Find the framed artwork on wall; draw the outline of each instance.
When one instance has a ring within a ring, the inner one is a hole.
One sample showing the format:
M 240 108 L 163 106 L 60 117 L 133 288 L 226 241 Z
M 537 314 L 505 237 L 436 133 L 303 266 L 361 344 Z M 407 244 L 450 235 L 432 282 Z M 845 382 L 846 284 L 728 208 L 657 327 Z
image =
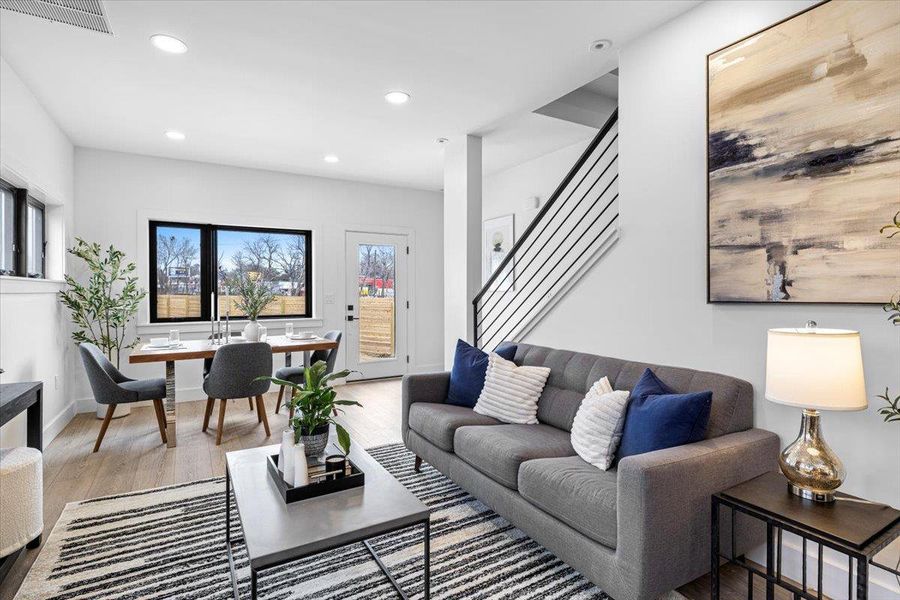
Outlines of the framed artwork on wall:
M 515 218 L 513 214 L 509 214 L 485 220 L 483 224 L 483 282 L 486 282 L 497 269 L 508 255 L 515 242 Z M 506 265 L 504 270 L 491 287 L 501 291 L 514 289 L 514 276 L 512 272 L 514 268 L 514 260 Z
M 900 205 L 900 2 L 829 0 L 712 53 L 707 56 L 708 302 L 852 303 L 883 304 L 900 290 L 900 235 L 891 240 L 879 230 L 894 219 Z

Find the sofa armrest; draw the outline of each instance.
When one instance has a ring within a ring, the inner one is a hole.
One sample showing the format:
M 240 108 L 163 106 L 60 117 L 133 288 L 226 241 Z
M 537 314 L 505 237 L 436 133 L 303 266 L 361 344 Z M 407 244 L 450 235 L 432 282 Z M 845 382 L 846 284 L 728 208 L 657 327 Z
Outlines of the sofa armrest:
M 406 443 L 408 428 L 408 416 L 411 403 L 418 402 L 445 403 L 449 388 L 450 372 L 436 372 L 434 373 L 426 373 L 405 375 L 402 380 L 402 395 L 401 432 L 402 438 Z
M 618 546 L 622 568 L 639 570 L 631 580 L 640 580 L 644 588 L 634 595 L 638 597 L 653 597 L 692 580 L 709 571 L 710 559 L 710 523 L 711 495 L 778 468 L 779 439 L 773 432 L 757 429 L 752 429 L 690 444 L 624 458 L 618 465 L 617 494 Z M 755 534 L 758 530 L 749 531 L 750 522 L 739 522 L 736 526 L 744 550 L 759 542 Z

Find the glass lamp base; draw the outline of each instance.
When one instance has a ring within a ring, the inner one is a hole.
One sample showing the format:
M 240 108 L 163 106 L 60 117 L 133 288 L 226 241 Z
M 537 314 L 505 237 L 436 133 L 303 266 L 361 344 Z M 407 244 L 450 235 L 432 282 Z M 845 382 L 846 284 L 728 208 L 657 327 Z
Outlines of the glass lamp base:
M 788 487 L 791 493 L 813 501 L 826 503 L 834 501 L 834 491 L 839 488 L 845 477 L 845 471 L 841 461 L 825 442 L 822 436 L 819 411 L 804 408 L 800 432 L 796 440 L 782 451 L 779 461 L 781 470 L 789 482 Z

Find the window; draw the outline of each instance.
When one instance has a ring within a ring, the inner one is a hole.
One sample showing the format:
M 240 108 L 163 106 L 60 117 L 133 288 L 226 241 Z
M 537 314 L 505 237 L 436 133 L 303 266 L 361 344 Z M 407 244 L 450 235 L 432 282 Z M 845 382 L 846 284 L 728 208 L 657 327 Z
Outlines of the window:
M 0 179 L 0 275 L 13 275 L 40 278 L 45 278 L 45 208 L 43 204 L 28 195 L 26 190 L 13 187 Z
M 26 268 L 25 273 L 28 277 L 37 278 L 45 278 L 45 241 L 44 218 L 45 212 L 44 205 L 28 196 L 26 203 Z
M 275 295 L 275 299 L 262 314 L 262 318 L 289 317 L 312 317 L 311 233 L 307 231 L 159 222 L 150 222 L 151 322 L 168 322 L 209 320 L 214 314 L 222 318 L 226 314 L 236 318 L 244 318 L 237 307 L 238 297 L 231 295 L 231 282 L 236 278 L 251 274 L 262 279 Z

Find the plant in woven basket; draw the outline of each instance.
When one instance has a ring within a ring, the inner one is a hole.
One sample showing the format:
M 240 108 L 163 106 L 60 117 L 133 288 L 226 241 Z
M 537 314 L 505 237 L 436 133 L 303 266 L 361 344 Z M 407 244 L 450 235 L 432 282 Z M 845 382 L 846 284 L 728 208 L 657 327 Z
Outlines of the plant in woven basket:
M 72 322 L 75 326 L 72 336 L 76 343 L 89 342 L 96 344 L 116 366 L 120 365 L 121 351 L 136 346 L 139 342 L 139 338 L 129 343 L 125 343 L 127 324 L 137 312 L 140 303 L 146 295 L 146 291 L 138 287 L 135 264 L 126 260 L 125 254 L 111 245 L 104 251 L 99 244 L 87 242 L 77 237 L 75 246 L 68 249 L 68 253 L 83 260 L 90 271 L 90 277 L 84 285 L 69 275 L 65 275 L 67 289 L 59 292 L 60 302 L 70 310 Z
M 294 417 L 289 423 L 293 430 L 295 443 L 300 442 L 303 438 L 315 435 L 323 430 L 327 431 L 328 426 L 334 424 L 337 433 L 338 443 L 345 455 L 349 454 L 351 442 L 347 430 L 335 419 L 342 410 L 341 406 L 362 406 L 359 402 L 350 400 L 338 400 L 336 391 L 330 386 L 329 382 L 344 378 L 354 371 L 349 370 L 327 373 L 327 364 L 323 361 L 318 361 L 304 371 L 304 381 L 303 385 L 272 377 L 262 377 L 258 379 L 270 381 L 278 385 L 288 386 L 292 389 L 291 405 L 294 410 Z

